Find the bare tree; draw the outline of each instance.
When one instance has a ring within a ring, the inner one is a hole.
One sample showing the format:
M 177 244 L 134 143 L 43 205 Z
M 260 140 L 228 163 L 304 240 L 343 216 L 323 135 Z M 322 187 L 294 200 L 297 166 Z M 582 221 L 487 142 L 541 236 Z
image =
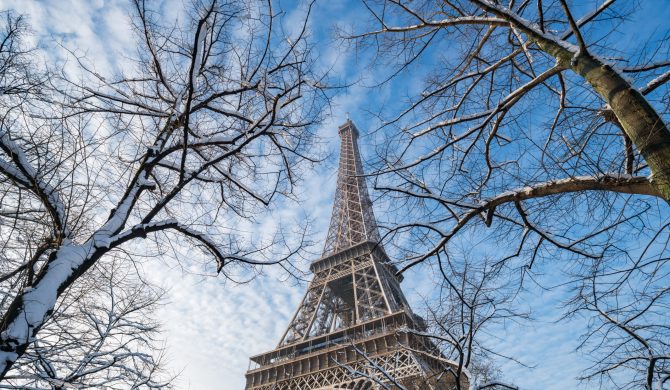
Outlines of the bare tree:
M 631 25 L 641 6 L 654 8 L 654 4 L 612 0 L 580 2 L 531 0 L 523 1 L 462 0 L 405 2 L 390 0 L 362 2 L 371 15 L 368 24 L 343 33 L 361 49 L 375 51 L 374 62 L 390 69 L 381 83 L 402 75 L 428 74 L 418 93 L 408 95 L 398 111 L 387 108 L 380 118 L 382 130 L 388 137 L 379 149 L 379 166 L 375 183 L 395 212 L 385 238 L 406 254 L 400 272 L 421 263 L 441 264 L 448 260 L 442 255 L 458 244 L 477 244 L 526 278 L 549 263 L 556 273 L 563 271 L 578 285 L 610 267 L 627 262 L 634 265 L 641 243 L 658 236 L 661 242 L 667 237 L 668 209 L 668 113 L 670 68 L 667 25 L 658 26 L 656 37 L 637 36 L 635 52 L 621 46 L 623 35 L 637 30 Z M 598 302 L 603 312 L 617 310 L 592 294 L 579 294 L 590 299 L 589 308 Z M 631 284 L 627 297 L 651 293 L 641 285 Z M 667 266 L 659 264 L 657 275 L 667 282 Z M 607 349 L 596 349 L 596 360 L 608 357 Z M 621 272 L 631 275 L 638 268 L 630 266 Z M 660 301 L 653 301 L 654 312 L 664 307 Z M 664 332 L 655 338 L 667 341 L 670 334 Z M 667 318 L 657 318 L 655 322 L 667 325 Z
M 641 254 L 616 264 L 607 263 L 596 265 L 591 275 L 583 280 L 569 306 L 572 310 L 567 315 L 589 315 L 589 331 L 582 339 L 580 346 L 593 360 L 592 364 L 584 374 L 583 379 L 592 382 L 606 382 L 618 389 L 635 389 L 643 387 L 648 390 L 662 390 L 670 387 L 670 325 L 666 319 L 670 303 L 670 288 L 668 284 L 668 258 L 665 250 L 668 241 L 659 234 L 648 242 Z
M 442 374 L 452 377 L 457 390 L 465 390 L 462 385 L 466 379 L 472 388 L 489 388 L 494 389 L 515 388 L 501 380 L 499 371 L 493 362 L 491 357 L 499 357 L 512 360 L 523 365 L 521 362 L 491 347 L 499 338 L 491 330 L 493 326 L 501 326 L 505 323 L 521 322 L 528 318 L 528 314 L 515 307 L 514 297 L 518 287 L 509 277 L 509 272 L 505 268 L 503 263 L 491 263 L 485 259 L 479 265 L 465 256 L 460 261 L 454 259 L 440 263 L 440 274 L 444 277 L 442 285 L 436 299 L 428 302 L 426 306 L 428 315 L 426 319 L 427 328 L 425 332 L 413 332 L 430 339 L 435 347 L 435 356 L 442 356 L 456 363 Z
M 517 223 L 541 238 L 544 243 L 587 257 L 599 257 L 601 253 L 584 250 L 586 246 L 563 239 L 544 230 L 534 222 L 527 207 L 542 202 L 548 209 L 562 194 L 596 192 L 610 204 L 623 198 L 617 194 L 633 194 L 652 201 L 648 196 L 664 198 L 658 183 L 651 185 L 646 176 L 634 176 L 647 172 L 662 181 L 643 155 L 639 156 L 640 145 L 630 143 L 636 137 L 629 134 L 617 108 L 610 107 L 610 94 L 581 81 L 581 66 L 593 68 L 590 61 L 599 59 L 594 52 L 613 50 L 600 40 L 590 48 L 568 43 L 571 37 L 584 44 L 581 29 L 618 15 L 608 0 L 574 23 L 569 8 L 556 3 L 549 5 L 538 2 L 534 8 L 529 1 L 504 7 L 483 0 L 445 3 L 427 1 L 410 7 L 400 2 L 383 1 L 383 10 L 365 2 L 381 29 L 353 36 L 359 43 L 375 42 L 379 60 L 399 61 L 401 69 L 409 67 L 422 55 L 435 55 L 432 43 L 446 37 L 451 50 L 447 58 L 437 57 L 434 73 L 427 81 L 425 88 L 397 117 L 384 118 L 383 127 L 394 128 L 390 146 L 382 150 L 382 161 L 387 166 L 377 173 L 385 178 L 377 187 L 394 195 L 413 197 L 436 208 L 433 214 L 447 216 L 432 233 L 442 237 L 434 250 L 416 259 L 409 266 L 431 256 L 468 225 L 476 223 L 483 214 L 485 226 L 490 226 L 502 208 L 513 213 L 500 213 L 503 220 L 514 216 Z M 620 89 L 639 96 L 635 100 L 651 111 L 653 101 L 666 101 L 669 72 L 654 77 L 670 64 L 667 60 L 653 62 L 667 52 L 667 43 L 662 41 L 652 54 L 636 59 L 646 65 L 626 66 L 601 64 L 596 67 L 613 73 L 637 75 L 641 81 L 654 79 L 637 90 L 626 81 L 627 87 Z M 669 132 L 657 113 L 656 127 L 643 125 L 657 137 Z M 555 52 L 545 47 L 562 47 Z M 608 35 L 600 30 L 596 38 Z
M 73 52 L 77 70 L 66 68 L 58 75 L 31 62 L 14 31 L 20 32 L 20 19 L 9 19 L 3 45 L 4 91 L 21 79 L 28 86 L 19 93 L 3 93 L 0 132 L 2 188 L 2 285 L 3 297 L 0 330 L 0 380 L 24 354 L 57 307 L 58 299 L 102 258 L 122 252 L 125 244 L 137 239 L 151 238 L 154 253 L 166 253 L 176 234 L 214 258 L 217 264 L 209 268 L 224 275 L 235 267 L 281 263 L 299 251 L 305 236 L 286 240 L 281 229 L 276 237 L 246 236 L 238 232 L 279 197 L 291 198 L 305 163 L 314 161 L 312 126 L 319 121 L 325 99 L 317 76 L 313 72 L 305 18 L 302 25 L 285 28 L 271 2 L 197 2 L 184 12 L 180 24 L 163 24 L 158 13 L 139 0 L 133 2 L 133 26 L 138 38 L 138 54 L 133 67 L 112 75 L 100 75 L 93 63 Z
M 152 314 L 157 307 L 162 294 L 161 290 L 139 281 L 133 271 L 117 259 L 108 263 L 98 262 L 81 281 L 74 285 L 59 301 L 53 315 L 44 324 L 39 335 L 27 351 L 14 365 L 5 378 L 7 385 L 0 384 L 0 388 L 64 389 L 71 388 L 170 388 L 170 378 L 162 367 L 162 351 L 158 325 Z

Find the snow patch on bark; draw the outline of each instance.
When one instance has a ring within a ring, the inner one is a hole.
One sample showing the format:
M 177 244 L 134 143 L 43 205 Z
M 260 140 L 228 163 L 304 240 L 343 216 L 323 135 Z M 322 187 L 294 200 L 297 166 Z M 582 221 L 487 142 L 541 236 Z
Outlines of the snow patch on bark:
M 53 310 L 58 296 L 58 290 L 88 258 L 93 252 L 93 240 L 84 245 L 64 245 L 55 253 L 55 259 L 48 264 L 46 271 L 34 287 L 25 289 L 22 293 L 22 302 L 21 315 L 17 316 L 0 335 L 4 348 L 12 348 L 8 351 L 0 351 L 0 373 L 4 370 L 5 365 L 16 360 L 19 356 L 15 351 L 17 347 L 31 342 L 33 338 L 33 332 L 42 325 L 49 312 Z
M 208 27 L 208 23 L 205 19 L 201 25 L 197 33 L 198 35 L 198 40 L 194 48 L 195 53 L 195 57 L 193 61 L 193 67 L 191 71 L 191 84 L 194 91 L 197 85 L 197 77 L 202 64 L 203 59 L 203 55 L 205 48 L 205 40 L 207 33 Z
M 34 185 L 38 187 L 40 192 L 46 196 L 48 203 L 55 211 L 57 215 L 58 221 L 64 231 L 66 237 L 70 236 L 70 233 L 66 226 L 66 216 L 65 205 L 56 189 L 47 182 L 36 170 L 28 160 L 24 151 L 11 139 L 8 131 L 0 131 L 0 142 L 13 159 L 17 160 L 18 168 L 4 161 L 0 161 L 0 169 L 7 171 L 9 174 L 21 180 Z

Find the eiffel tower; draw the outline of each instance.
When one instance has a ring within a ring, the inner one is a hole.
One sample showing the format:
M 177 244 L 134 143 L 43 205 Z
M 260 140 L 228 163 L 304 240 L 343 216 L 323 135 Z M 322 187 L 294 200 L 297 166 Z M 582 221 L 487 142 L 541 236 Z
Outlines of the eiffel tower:
M 336 190 L 331 220 L 322 256 L 311 264 L 310 269 L 314 276 L 302 301 L 281 340 L 274 350 L 252 357 L 250 368 L 246 375 L 246 390 L 371 389 L 424 389 L 443 390 L 455 388 L 454 376 L 447 373 L 455 371 L 455 365 L 443 357 L 429 340 L 416 334 L 425 329 L 424 321 L 412 312 L 400 288 L 401 277 L 382 247 L 363 172 L 360 154 L 357 143 L 358 131 L 352 121 L 348 120 L 339 129 L 341 150 Z M 467 383 L 462 382 L 462 389 L 468 389 Z

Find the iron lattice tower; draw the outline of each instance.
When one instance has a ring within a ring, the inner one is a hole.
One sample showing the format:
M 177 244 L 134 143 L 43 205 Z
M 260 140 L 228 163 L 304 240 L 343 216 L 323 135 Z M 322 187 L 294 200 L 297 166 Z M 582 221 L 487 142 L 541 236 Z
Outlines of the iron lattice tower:
M 281 340 L 274 350 L 252 357 L 252 366 L 246 375 L 248 390 L 374 389 L 390 385 L 394 380 L 408 389 L 451 389 L 454 383 L 446 373 L 453 364 L 445 360 L 429 341 L 408 330 L 424 330 L 423 320 L 412 312 L 400 288 L 401 277 L 382 248 L 370 198 L 368 194 L 357 142 L 358 130 L 349 119 L 339 130 L 341 150 L 336 190 L 331 220 L 322 257 L 311 264 L 310 269 L 314 276 L 302 301 Z

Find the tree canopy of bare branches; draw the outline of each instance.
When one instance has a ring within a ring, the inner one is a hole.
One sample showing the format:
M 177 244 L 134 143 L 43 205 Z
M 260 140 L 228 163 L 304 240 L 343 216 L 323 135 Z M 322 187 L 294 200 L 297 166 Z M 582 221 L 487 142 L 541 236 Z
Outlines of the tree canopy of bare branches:
M 645 354 L 640 366 L 622 363 L 633 355 L 607 353 L 624 342 L 616 334 L 635 344 L 634 329 L 619 326 L 630 320 L 645 328 L 659 319 L 651 315 L 664 309 L 662 281 L 667 285 L 667 221 L 669 145 L 668 112 L 670 68 L 667 25 L 659 25 L 648 42 L 643 34 L 632 38 L 640 24 L 634 20 L 642 8 L 655 5 L 622 0 L 586 1 L 513 1 L 473 0 L 408 2 L 391 0 L 362 2 L 369 15 L 367 22 L 341 34 L 365 53 L 374 52 L 374 64 L 386 66 L 381 82 L 428 73 L 416 92 L 410 90 L 399 111 L 389 109 L 379 118 L 386 141 L 379 151 L 375 185 L 392 206 L 390 226 L 384 238 L 405 253 L 400 272 L 421 263 L 449 264 L 449 249 L 462 245 L 475 245 L 514 271 L 521 283 L 550 266 L 568 276 L 578 292 L 580 312 L 599 316 L 593 353 L 594 359 L 608 357 L 607 371 L 631 369 L 645 375 L 627 374 L 630 386 L 651 386 L 665 380 L 665 367 L 646 364 L 655 356 L 665 356 L 664 347 Z M 622 307 L 613 302 L 622 297 L 637 297 L 651 306 Z M 611 274 L 621 278 L 619 289 L 592 289 L 588 286 L 612 283 Z M 666 330 L 640 337 L 668 341 L 670 334 Z M 644 246 L 648 244 L 662 249 L 651 256 Z M 610 386 L 605 369 L 589 375 L 601 375 Z M 645 284 L 627 284 L 632 278 Z
M 468 372 L 470 382 L 474 388 L 489 388 L 498 389 L 504 386 L 492 357 L 500 357 L 514 360 L 514 358 L 504 355 L 504 351 L 497 351 L 494 346 L 500 339 L 491 331 L 492 326 L 500 325 L 504 322 L 521 322 L 527 317 L 527 313 L 521 312 L 513 298 L 517 288 L 514 283 L 506 279 L 503 263 L 492 264 L 485 260 L 479 265 L 464 256 L 463 260 L 446 262 L 440 271 L 444 278 L 438 297 L 427 305 L 428 312 L 426 337 L 432 340 L 437 350 L 449 359 L 457 363 L 455 371 L 444 374 L 454 376 L 457 386 L 457 390 L 461 390 L 462 377 Z
M 39 331 L 59 324 L 62 317 L 51 318 L 64 296 L 90 268 L 106 257 L 129 261 L 127 256 L 118 256 L 131 241 L 150 239 L 159 254 L 167 251 L 171 237 L 182 237 L 212 258 L 211 271 L 225 276 L 230 268 L 281 263 L 301 249 L 303 235 L 292 241 L 280 234 L 269 239 L 239 235 L 240 220 L 247 223 L 279 198 L 291 198 L 304 166 L 315 161 L 313 125 L 319 122 L 326 97 L 320 87 L 321 77 L 313 72 L 313 61 L 306 34 L 306 19 L 299 25 L 286 29 L 271 2 L 194 2 L 179 21 L 165 23 L 147 1 L 131 1 L 132 25 L 137 38 L 137 54 L 132 67 L 112 74 L 100 74 L 93 59 L 70 52 L 72 66 L 46 70 L 21 40 L 27 29 L 24 18 L 6 12 L 0 43 L 0 176 L 2 259 L 0 266 L 1 309 L 0 326 L 0 381 L 31 347 L 31 356 L 40 353 Z
M 159 327 L 153 315 L 163 292 L 155 287 L 151 288 L 137 279 L 133 268 L 121 263 L 117 259 L 106 264 L 99 263 L 59 301 L 52 316 L 46 321 L 32 347 L 19 359 L 0 385 L 0 388 L 63 389 L 71 388 L 90 389 L 109 388 L 171 388 L 170 377 L 162 366 L 162 350 L 158 336 Z

